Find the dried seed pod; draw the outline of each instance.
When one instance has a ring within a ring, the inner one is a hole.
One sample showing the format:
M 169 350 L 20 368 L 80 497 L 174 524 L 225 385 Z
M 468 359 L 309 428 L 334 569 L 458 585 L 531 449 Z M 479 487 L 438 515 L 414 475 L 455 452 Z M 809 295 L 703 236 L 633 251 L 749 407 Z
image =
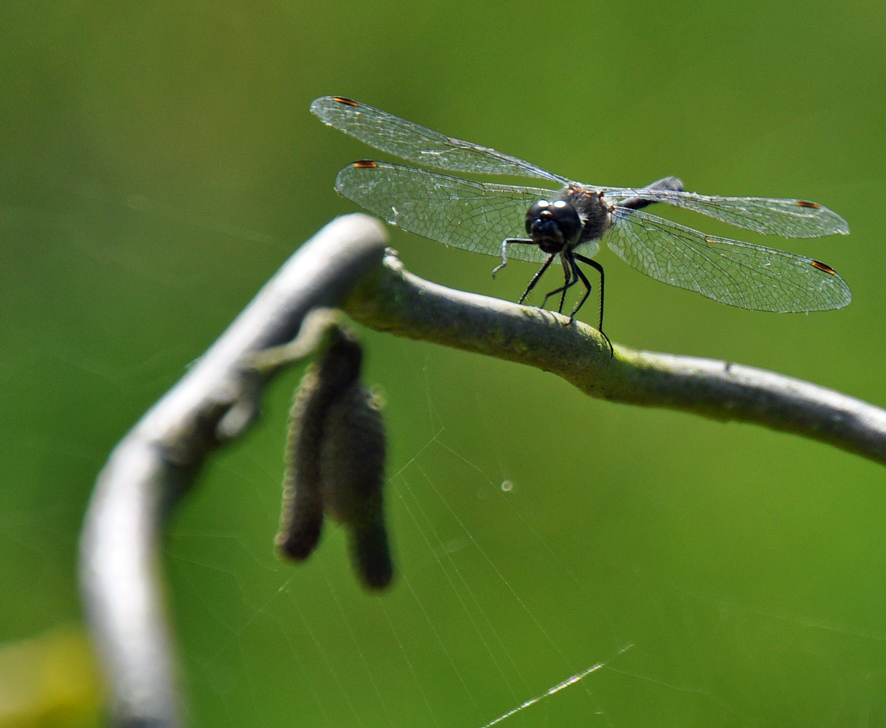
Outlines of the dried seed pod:
M 291 412 L 286 454 L 287 468 L 284 477 L 281 522 L 275 543 L 280 555 L 299 561 L 306 559 L 316 547 L 322 530 L 323 504 L 320 480 L 320 455 L 329 408 L 338 396 L 349 389 L 358 380 L 362 357 L 360 344 L 337 328 L 331 331 L 332 342 L 318 365 L 311 367 L 305 375 L 297 391 Z
M 319 477 L 319 455 L 323 418 L 318 412 L 317 394 L 319 387 L 319 379 L 313 366 L 304 376 L 296 393 L 291 411 L 286 452 L 287 467 L 284 476 L 281 521 L 275 544 L 280 556 L 300 561 L 308 557 L 317 545 L 321 533 L 323 520 L 323 508 Z
M 366 588 L 383 590 L 392 581 L 393 571 L 385 521 L 383 491 L 385 480 L 386 442 L 383 419 L 380 409 L 380 400 L 358 381 L 336 398 L 328 412 L 320 456 L 320 480 L 324 513 L 347 529 L 353 567 Z
M 384 514 L 383 489 L 385 478 L 386 444 L 380 400 L 358 381 L 363 352 L 358 341 L 337 327 L 330 332 L 331 342 L 318 365 L 307 371 L 297 392 L 292 410 L 287 445 L 287 470 L 284 479 L 283 513 L 276 543 L 279 555 L 300 561 L 312 553 L 320 538 L 324 515 L 347 528 L 353 566 L 364 586 L 370 589 L 383 589 L 391 583 L 393 571 Z

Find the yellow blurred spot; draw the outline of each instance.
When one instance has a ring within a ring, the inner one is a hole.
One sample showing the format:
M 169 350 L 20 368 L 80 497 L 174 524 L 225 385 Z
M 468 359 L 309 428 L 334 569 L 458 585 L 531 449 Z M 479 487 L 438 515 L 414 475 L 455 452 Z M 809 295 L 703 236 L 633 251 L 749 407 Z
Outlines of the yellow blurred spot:
M 103 699 L 96 662 L 83 627 L 69 625 L 50 630 L 37 636 L 14 642 L 0 644 L 0 728 L 50 728 L 96 724 Z

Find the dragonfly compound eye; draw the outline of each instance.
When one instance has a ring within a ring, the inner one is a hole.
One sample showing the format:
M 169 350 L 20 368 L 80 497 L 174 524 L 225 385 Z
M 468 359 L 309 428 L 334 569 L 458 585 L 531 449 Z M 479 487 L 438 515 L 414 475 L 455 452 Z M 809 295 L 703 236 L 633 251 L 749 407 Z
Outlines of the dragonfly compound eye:
M 540 200 L 532 205 L 526 213 L 526 229 L 528 234 L 536 244 L 540 246 L 544 252 L 559 252 L 563 247 L 575 245 L 581 236 L 582 228 L 582 222 L 574 206 L 567 201 L 559 200 L 552 202 L 545 200 Z

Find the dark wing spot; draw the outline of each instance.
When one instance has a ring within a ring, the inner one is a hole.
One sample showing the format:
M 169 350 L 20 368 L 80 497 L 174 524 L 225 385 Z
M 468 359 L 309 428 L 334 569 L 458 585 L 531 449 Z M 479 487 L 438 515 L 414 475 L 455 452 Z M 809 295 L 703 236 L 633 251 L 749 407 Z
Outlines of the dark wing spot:
M 821 271 L 831 275 L 836 275 L 836 271 L 827 265 L 821 262 L 812 259 L 811 264 L 812 266 Z
M 359 105 L 358 103 L 348 98 L 336 96 L 332 98 L 337 102 L 346 105 L 354 107 L 358 107 Z
M 816 209 L 820 209 L 820 205 L 813 202 L 805 201 L 797 201 L 796 204 L 797 206 L 811 208 Z
M 360 160 L 353 163 L 353 167 L 360 169 L 369 169 L 378 167 L 377 163 L 371 160 Z

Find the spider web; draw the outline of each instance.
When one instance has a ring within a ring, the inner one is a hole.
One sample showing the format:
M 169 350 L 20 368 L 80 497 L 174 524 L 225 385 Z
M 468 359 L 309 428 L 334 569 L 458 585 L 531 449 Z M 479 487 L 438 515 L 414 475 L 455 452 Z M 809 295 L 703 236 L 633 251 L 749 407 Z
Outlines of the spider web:
M 216 639 L 202 649 L 183 634 L 188 675 L 199 701 L 205 690 L 212 721 L 238 723 L 235 714 L 270 725 L 278 724 L 268 702 L 285 705 L 307 725 L 461 725 L 524 724 L 522 712 L 532 708 L 548 718 L 559 713 L 544 707 L 569 686 L 577 693 L 578 715 L 595 716 L 600 725 L 612 725 L 591 684 L 579 686 L 633 647 L 619 636 L 607 615 L 594 608 L 590 591 L 525 518 L 518 503 L 521 487 L 497 472 L 492 476 L 449 443 L 426 381 L 427 426 L 434 431 L 389 479 L 389 505 L 400 573 L 392 591 L 378 598 L 361 594 L 348 570 L 342 534 L 328 525 L 320 551 L 303 567 L 273 561 L 267 541 L 264 555 L 242 532 L 180 526 L 172 533 L 168 553 L 176 588 L 202 600 Z M 533 564 L 521 569 L 502 548 L 502 533 L 462 512 L 464 500 L 503 525 L 531 547 L 545 569 L 569 584 L 577 620 L 606 625 L 602 635 L 587 635 L 587 650 L 570 647 L 531 588 Z M 282 654 L 273 670 L 277 693 L 271 696 L 264 678 L 256 677 L 254 664 L 262 641 L 279 640 Z M 270 473 L 265 486 L 243 480 L 245 497 L 260 498 L 274 525 L 278 478 Z M 239 567 L 226 564 L 232 558 L 265 572 L 274 588 L 258 602 Z M 219 613 L 215 591 L 228 591 L 240 604 L 226 605 L 237 614 Z M 193 504 L 194 513 L 206 504 Z
M 843 709 L 857 714 L 874 709 L 869 695 L 858 693 L 830 662 L 856 640 L 879 641 L 886 636 L 825 620 L 814 625 L 800 613 L 780 613 L 765 605 L 730 601 L 659 575 L 655 559 L 637 551 L 637 499 L 598 482 L 587 458 L 555 472 L 537 468 L 518 454 L 534 441 L 533 455 L 540 453 L 538 420 L 519 418 L 505 426 L 489 404 L 509 389 L 506 382 L 490 388 L 488 377 L 497 364 L 478 364 L 476 388 L 455 401 L 441 393 L 450 354 L 430 353 L 430 348 L 402 341 L 386 353 L 398 366 L 376 365 L 388 395 L 389 435 L 396 455 L 387 493 L 399 577 L 390 592 L 379 597 L 362 594 L 349 570 L 343 533 L 328 525 L 318 552 L 302 567 L 274 561 L 270 546 L 277 519 L 280 469 L 258 452 L 244 458 L 265 474 L 258 477 L 235 455 L 207 487 L 186 507 L 203 525 L 192 530 L 188 516 L 174 530 L 168 550 L 190 697 L 200 724 L 354 726 L 616 726 L 640 724 L 658 715 L 678 716 L 682 725 L 752 725 L 767 709 L 767 679 L 785 680 L 765 659 L 777 643 L 792 665 L 807 660 L 816 679 L 834 679 L 849 692 Z M 209 488 L 230 486 L 239 476 L 242 501 L 218 517 L 235 526 L 208 528 Z M 271 429 L 271 412 L 263 432 L 271 451 L 282 451 L 282 434 Z M 259 538 L 242 525 L 251 510 L 264 525 Z M 754 705 L 743 701 L 735 680 L 756 695 Z M 664 498 L 664 487 L 651 485 L 653 498 Z
M 624 441 L 637 419 L 606 418 L 567 388 L 497 363 L 365 333 L 372 368 L 367 380 L 385 389 L 391 460 L 387 498 L 398 576 L 391 591 L 379 597 L 361 593 L 350 570 L 343 532 L 328 523 L 318 552 L 302 567 L 276 561 L 271 540 L 278 521 L 287 392 L 281 393 L 253 441 L 221 459 L 206 483 L 184 506 L 169 538 L 167 553 L 187 697 L 194 724 L 355 726 L 646 725 L 670 714 L 682 725 L 752 726 L 775 714 L 791 725 L 791 713 L 780 708 L 786 693 L 794 714 L 820 715 L 820 696 L 784 676 L 802 667 L 810 684 L 839 684 L 846 700 L 834 715 L 874 715 L 878 709 L 861 676 L 879 649 L 860 662 L 845 657 L 862 643 L 879 643 L 886 634 L 767 602 L 724 597 L 715 586 L 720 563 L 699 580 L 674 567 L 673 555 L 681 552 L 660 512 L 681 511 L 698 493 L 672 487 L 684 478 L 660 468 L 675 458 L 666 441 L 625 459 Z M 723 506 L 719 502 L 700 505 L 699 521 Z M 272 237 L 247 235 L 273 245 Z

